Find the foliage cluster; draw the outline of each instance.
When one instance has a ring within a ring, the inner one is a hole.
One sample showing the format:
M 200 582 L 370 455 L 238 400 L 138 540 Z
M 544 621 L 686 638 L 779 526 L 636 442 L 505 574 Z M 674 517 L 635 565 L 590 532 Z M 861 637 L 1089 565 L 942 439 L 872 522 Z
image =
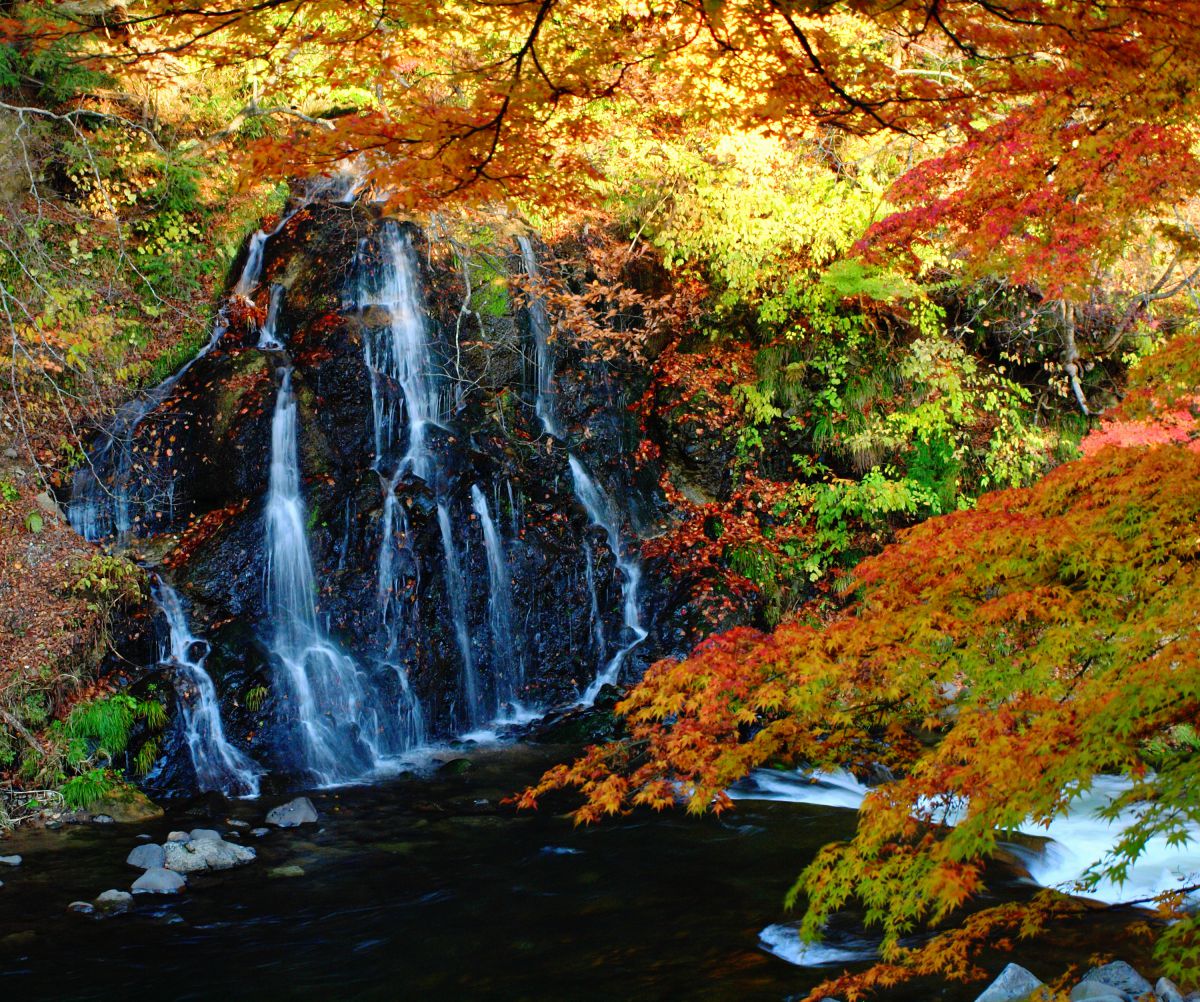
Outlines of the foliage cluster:
M 158 741 L 153 735 L 166 725 L 166 710 L 162 703 L 154 699 L 140 700 L 124 693 L 112 693 L 78 703 L 63 720 L 54 720 L 42 736 L 48 752 L 42 761 L 29 760 L 25 778 L 34 782 L 49 783 L 60 788 L 67 805 L 84 808 L 110 795 L 124 783 L 124 758 L 139 724 L 144 732 L 144 739 L 130 763 L 130 772 L 143 776 L 149 771 L 158 755 Z

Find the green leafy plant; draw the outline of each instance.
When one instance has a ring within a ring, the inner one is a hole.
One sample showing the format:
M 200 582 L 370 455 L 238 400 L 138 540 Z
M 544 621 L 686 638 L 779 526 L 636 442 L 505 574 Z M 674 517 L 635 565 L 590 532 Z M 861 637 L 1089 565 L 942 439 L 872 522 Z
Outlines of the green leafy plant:
M 264 704 L 269 691 L 266 686 L 259 685 L 251 688 L 246 693 L 244 699 L 245 706 L 252 712 L 256 713 L 259 712 Z

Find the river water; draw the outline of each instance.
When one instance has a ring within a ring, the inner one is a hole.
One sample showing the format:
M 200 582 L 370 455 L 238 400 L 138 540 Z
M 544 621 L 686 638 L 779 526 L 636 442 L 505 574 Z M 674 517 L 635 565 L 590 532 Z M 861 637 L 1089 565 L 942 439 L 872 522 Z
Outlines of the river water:
M 123 862 L 143 832 L 162 842 L 170 830 L 212 826 L 229 833 L 229 817 L 259 826 L 268 808 L 291 794 L 250 801 L 202 801 L 146 825 L 68 826 L 59 831 L 24 831 L 1 844 L 3 854 L 21 853 L 24 865 L 0 872 L 0 997 L 51 999 L 464 999 L 544 1000 L 795 999 L 846 964 L 804 969 L 772 955 L 759 940 L 763 929 L 796 920 L 781 906 L 787 886 L 820 844 L 852 834 L 854 811 L 832 806 L 745 800 L 723 818 L 689 818 L 681 812 L 635 815 L 579 829 L 562 813 L 568 802 L 546 803 L 540 811 L 518 813 L 499 802 L 568 751 L 531 745 L 447 752 L 445 758 L 470 755 L 430 773 L 402 776 L 381 785 L 312 792 L 320 823 L 255 838 L 244 828 L 241 840 L 259 850 L 258 861 L 235 871 L 194 877 L 179 897 L 139 896 L 133 914 L 100 920 L 67 912 L 68 902 L 92 899 L 107 887 L 126 889 L 139 872 Z M 1023 949 L 1014 958 L 1045 978 L 1100 951 L 1109 950 L 1150 972 L 1142 947 L 1123 931 L 1136 912 L 1097 912 L 1050 943 Z M 974 1000 L 979 985 L 915 984 L 885 993 L 888 1000 Z M 862 955 L 871 945 L 849 916 L 814 959 Z M 999 876 L 998 897 L 1029 893 L 1013 876 Z M 271 877 L 273 868 L 299 865 L 303 877 Z M 985 958 L 992 973 L 1013 957 Z

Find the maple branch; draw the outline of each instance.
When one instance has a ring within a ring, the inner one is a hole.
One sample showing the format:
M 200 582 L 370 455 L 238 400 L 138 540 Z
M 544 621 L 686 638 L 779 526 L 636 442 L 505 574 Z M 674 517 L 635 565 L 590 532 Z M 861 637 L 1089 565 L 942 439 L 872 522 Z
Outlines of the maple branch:
M 1092 417 L 1079 377 L 1079 364 L 1080 358 L 1075 339 L 1075 320 L 1074 307 L 1064 299 L 1061 306 L 1064 329 L 1064 369 L 1076 400 L 1084 415 Z
M 1150 289 L 1133 297 L 1115 328 L 1113 334 L 1102 344 L 1101 353 L 1107 354 L 1115 350 L 1123 339 L 1129 328 L 1140 313 L 1149 307 L 1151 303 L 1168 299 L 1173 297 L 1186 288 L 1191 289 L 1195 281 L 1200 275 L 1200 265 L 1172 286 L 1164 288 L 1177 267 L 1182 252 L 1177 252 L 1159 278 Z
M 191 151 L 205 150 L 238 132 L 248 120 L 267 117 L 292 117 L 330 132 L 337 130 L 335 124 L 328 119 L 308 115 L 293 107 L 279 106 L 263 108 L 258 105 L 256 100 L 253 100 L 239 111 L 224 129 L 198 140 L 186 148 Z
M 889 129 L 907 134 L 907 130 L 885 120 L 877 109 L 883 107 L 886 102 L 870 102 L 853 97 L 844 87 L 833 78 L 813 48 L 809 40 L 794 19 L 784 0 L 771 0 L 771 4 L 780 14 L 799 43 L 812 68 L 820 75 L 829 89 L 844 101 L 850 110 L 857 110 L 867 115 L 883 129 Z

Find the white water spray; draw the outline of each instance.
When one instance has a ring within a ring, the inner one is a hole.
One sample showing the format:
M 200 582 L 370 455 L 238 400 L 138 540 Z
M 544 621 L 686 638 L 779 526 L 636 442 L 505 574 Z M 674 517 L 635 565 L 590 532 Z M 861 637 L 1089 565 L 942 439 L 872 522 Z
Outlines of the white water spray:
M 230 797 L 256 797 L 259 793 L 259 781 L 264 772 L 261 767 L 227 740 L 220 714 L 220 704 L 214 683 L 205 667 L 210 645 L 192 634 L 181 597 L 169 584 L 159 578 L 152 588 L 153 597 L 166 619 L 169 630 L 168 644 L 160 653 L 160 661 L 175 669 L 180 697 L 179 706 L 189 752 L 200 791 L 218 791 Z
M 624 549 L 620 536 L 619 525 L 611 500 L 601 486 L 594 480 L 575 456 L 571 454 L 569 461 L 576 495 L 587 512 L 592 524 L 604 530 L 612 553 L 622 576 L 623 618 L 627 642 L 608 662 L 582 696 L 581 701 L 586 705 L 593 703 L 602 687 L 618 680 L 621 668 L 628 654 L 646 639 L 648 632 L 641 626 L 638 593 L 641 577 L 640 563 Z

